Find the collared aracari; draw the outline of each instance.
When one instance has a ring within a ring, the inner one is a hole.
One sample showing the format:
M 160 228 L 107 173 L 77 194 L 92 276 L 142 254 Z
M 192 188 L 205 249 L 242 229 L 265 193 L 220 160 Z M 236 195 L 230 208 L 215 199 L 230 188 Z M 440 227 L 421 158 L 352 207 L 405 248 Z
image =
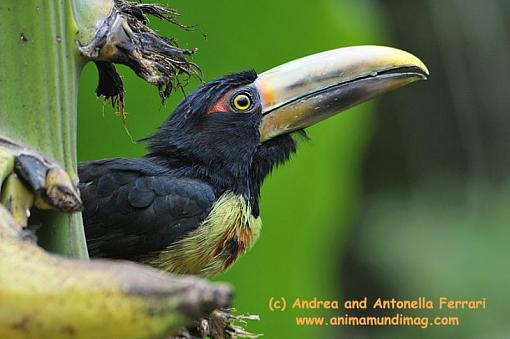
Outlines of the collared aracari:
M 261 229 L 259 205 L 260 188 L 265 178 L 275 166 L 287 161 L 296 150 L 295 133 L 304 134 L 304 128 L 377 95 L 427 77 L 428 69 L 418 58 L 406 52 L 393 48 L 373 46 L 359 46 L 328 51 L 293 61 L 258 75 L 253 71 L 235 73 L 203 85 L 187 96 L 155 133 L 144 140 L 148 143 L 148 153 L 141 158 L 100 160 L 81 164 L 79 168 L 79 187 L 85 208 L 83 214 L 89 254 L 93 257 L 117 258 L 144 262 L 163 270 L 176 273 L 208 275 L 223 272 L 256 242 Z

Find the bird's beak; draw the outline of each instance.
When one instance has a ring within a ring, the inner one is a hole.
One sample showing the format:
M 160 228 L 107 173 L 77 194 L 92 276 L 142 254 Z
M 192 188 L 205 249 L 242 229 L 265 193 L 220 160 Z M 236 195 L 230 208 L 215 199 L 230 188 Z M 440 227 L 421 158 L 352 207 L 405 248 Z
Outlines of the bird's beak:
M 310 126 L 335 114 L 384 92 L 397 88 L 418 80 L 425 80 L 429 73 L 424 63 L 412 54 L 393 48 L 377 46 L 358 46 L 333 50 L 309 56 L 284 64 L 259 75 L 255 83 L 262 102 L 263 120 L 260 129 L 261 143 L 274 137 Z

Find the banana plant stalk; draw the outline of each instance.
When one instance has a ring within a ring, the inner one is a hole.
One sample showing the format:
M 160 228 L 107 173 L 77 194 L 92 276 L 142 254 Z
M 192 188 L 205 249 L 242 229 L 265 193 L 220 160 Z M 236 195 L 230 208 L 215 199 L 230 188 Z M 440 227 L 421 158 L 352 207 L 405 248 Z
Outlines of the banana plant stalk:
M 161 37 L 147 27 L 147 14 L 175 23 L 175 12 L 160 6 L 126 2 L 122 0 L 1 0 L 0 5 L 0 31 L 3 35 L 0 39 L 0 135 L 38 151 L 43 155 L 58 162 L 76 180 L 77 157 L 76 153 L 77 99 L 80 73 L 86 62 L 93 60 L 98 68 L 100 81 L 95 93 L 109 99 L 123 111 L 123 83 L 115 68 L 114 63 L 128 64 L 141 78 L 158 87 L 163 100 L 169 95 L 178 74 L 192 75 L 197 68 L 185 60 L 192 52 L 174 46 L 172 40 Z M 88 257 L 81 215 L 77 213 L 71 215 L 54 212 L 43 212 L 33 216 L 42 227 L 38 232 L 39 242 L 45 249 L 70 257 L 84 259 Z

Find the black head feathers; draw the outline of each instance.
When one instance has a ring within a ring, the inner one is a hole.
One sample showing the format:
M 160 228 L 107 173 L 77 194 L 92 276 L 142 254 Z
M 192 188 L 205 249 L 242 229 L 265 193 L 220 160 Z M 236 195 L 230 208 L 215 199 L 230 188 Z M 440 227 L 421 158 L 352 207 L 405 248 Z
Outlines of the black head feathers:
M 246 90 L 257 79 L 257 75 L 253 70 L 232 74 L 204 84 L 189 95 L 178 105 L 174 112 L 160 127 L 156 133 L 144 140 L 150 143 L 148 157 L 167 167 L 171 171 L 187 177 L 195 177 L 210 182 L 219 192 L 228 190 L 244 195 L 251 202 L 254 213 L 258 215 L 258 199 L 261 183 L 274 166 L 287 160 L 296 148 L 295 142 L 291 135 L 282 135 L 261 144 L 259 130 L 263 117 L 258 93 L 254 93 L 253 99 L 259 101 L 259 105 L 248 113 L 234 113 L 227 110 L 214 111 L 218 102 L 224 102 L 224 98 L 230 92 L 236 94 L 235 89 Z M 215 113 L 209 114 L 211 108 Z
M 231 74 L 210 82 L 204 84 L 185 97 L 183 101 L 178 105 L 173 113 L 169 117 L 160 127 L 158 131 L 153 135 L 143 140 L 151 142 L 149 144 L 158 144 L 158 139 L 168 137 L 167 132 L 173 130 L 190 126 L 218 100 L 230 90 L 253 83 L 257 78 L 257 74 L 254 70 L 250 70 Z

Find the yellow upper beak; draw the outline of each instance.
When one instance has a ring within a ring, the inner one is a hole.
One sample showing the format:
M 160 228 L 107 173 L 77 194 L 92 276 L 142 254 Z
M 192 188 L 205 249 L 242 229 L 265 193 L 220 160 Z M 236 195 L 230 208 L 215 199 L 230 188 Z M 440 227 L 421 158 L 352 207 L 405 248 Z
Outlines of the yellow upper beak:
M 398 49 L 379 46 L 358 46 L 333 50 L 298 59 L 277 67 L 261 74 L 256 81 L 255 85 L 260 95 L 264 117 L 260 130 L 262 142 L 282 134 L 304 128 L 384 92 L 397 88 L 418 80 L 426 79 L 429 74 L 428 70 L 424 63 L 412 54 Z

